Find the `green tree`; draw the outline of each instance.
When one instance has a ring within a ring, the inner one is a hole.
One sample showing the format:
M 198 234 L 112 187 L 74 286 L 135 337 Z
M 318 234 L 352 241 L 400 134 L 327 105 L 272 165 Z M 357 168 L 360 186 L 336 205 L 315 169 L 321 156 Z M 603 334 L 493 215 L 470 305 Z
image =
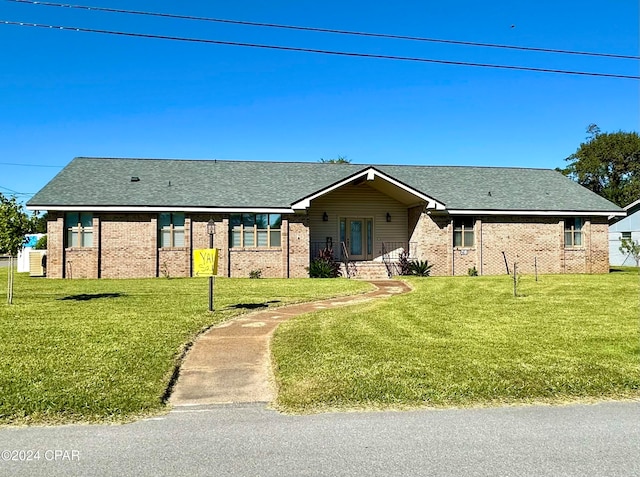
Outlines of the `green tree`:
M 31 233 L 40 234 L 47 234 L 47 227 L 48 213 L 44 213 L 43 215 L 34 215 L 32 219 L 32 228 Z
M 637 132 L 628 132 L 602 133 L 596 124 L 591 124 L 587 129 L 588 136 L 585 142 L 581 144 L 575 152 L 565 159 L 570 164 L 560 171 L 587 188 L 622 207 L 640 198 L 640 137 Z
M 320 162 L 324 163 L 341 164 L 350 164 L 351 160 L 347 159 L 346 156 L 338 156 L 337 158 L 331 159 L 326 159 L 322 158 L 321 157 Z
M 636 266 L 640 266 L 640 245 L 638 242 L 628 238 L 621 238 L 621 244 L 619 248 L 620 252 L 627 255 L 632 257 L 636 261 Z
M 7 303 L 11 305 L 13 298 L 14 264 L 14 258 L 23 247 L 26 242 L 25 234 L 29 233 L 32 229 L 34 223 L 23 209 L 22 205 L 18 203 L 15 197 L 7 198 L 0 192 L 0 253 L 5 254 L 9 254 L 10 258 L 8 278 L 7 297 Z

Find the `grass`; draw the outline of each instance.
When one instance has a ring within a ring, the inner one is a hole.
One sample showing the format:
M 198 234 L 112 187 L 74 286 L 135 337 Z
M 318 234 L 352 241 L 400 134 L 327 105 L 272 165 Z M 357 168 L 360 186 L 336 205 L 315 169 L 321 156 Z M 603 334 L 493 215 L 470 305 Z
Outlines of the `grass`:
M 638 269 L 626 269 L 606 275 L 568 275 L 519 278 L 519 297 L 513 297 L 513 283 L 510 277 L 415 278 L 408 281 L 416 288 L 411 293 L 353 308 L 323 311 L 299 317 L 277 328 L 272 347 L 279 393 L 276 407 L 287 412 L 317 412 L 334 410 L 493 405 L 498 404 L 640 398 L 640 326 Z
M 260 306 L 276 306 L 326 297 L 357 293 L 369 289 L 368 284 L 345 280 L 329 280 L 215 279 L 215 314 L 208 313 L 207 279 L 77 280 L 48 280 L 17 274 L 13 306 L 0 304 L 0 424 L 13 424 L 124 421 L 163 411 L 166 407 L 163 397 L 184 346 L 205 328 Z M 7 279 L 7 268 L 0 268 L 0 292 L 4 301 Z

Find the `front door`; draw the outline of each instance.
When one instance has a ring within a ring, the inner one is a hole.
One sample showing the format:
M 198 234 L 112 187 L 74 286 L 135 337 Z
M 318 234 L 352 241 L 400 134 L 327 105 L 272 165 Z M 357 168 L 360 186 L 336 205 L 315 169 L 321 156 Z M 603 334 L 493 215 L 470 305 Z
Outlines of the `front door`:
M 351 260 L 366 260 L 371 254 L 372 230 L 372 219 L 358 218 L 346 218 L 341 221 L 341 240 L 345 242 L 348 253 Z

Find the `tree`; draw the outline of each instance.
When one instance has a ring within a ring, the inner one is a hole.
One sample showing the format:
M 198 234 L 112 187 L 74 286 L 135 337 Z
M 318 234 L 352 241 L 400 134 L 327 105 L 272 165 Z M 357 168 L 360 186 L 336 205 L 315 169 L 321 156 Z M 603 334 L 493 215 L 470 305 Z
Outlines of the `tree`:
M 38 216 L 39 215 L 34 215 L 32 219 L 32 228 L 31 233 L 40 234 L 47 234 L 47 228 L 48 212 L 46 212 L 42 215 Z
M 576 152 L 564 159 L 570 163 L 566 168 L 559 171 L 596 193 L 622 207 L 640 198 L 640 137 L 637 132 L 628 132 L 602 133 L 596 124 L 590 124 L 587 129 L 588 136 L 585 142 L 580 145 Z
M 341 164 L 350 164 L 351 160 L 347 159 L 346 156 L 338 156 L 337 158 L 333 159 L 326 159 L 320 158 L 320 162 L 324 163 Z
M 621 244 L 619 248 L 620 252 L 627 255 L 632 257 L 636 261 L 636 266 L 640 266 L 640 245 L 638 242 L 628 238 L 621 238 Z
M 12 304 L 13 294 L 14 268 L 14 258 L 23 247 L 26 242 L 25 234 L 29 233 L 33 226 L 33 222 L 23 209 L 22 205 L 18 203 L 15 197 L 9 199 L 0 193 L 0 253 L 4 253 L 9 254 L 10 258 L 8 278 L 7 297 L 8 304 Z

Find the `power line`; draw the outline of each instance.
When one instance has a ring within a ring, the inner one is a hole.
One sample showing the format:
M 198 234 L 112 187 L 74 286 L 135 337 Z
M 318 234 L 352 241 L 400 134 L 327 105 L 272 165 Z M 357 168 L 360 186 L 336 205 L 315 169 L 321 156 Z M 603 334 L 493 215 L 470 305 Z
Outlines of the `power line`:
M 358 36 L 428 42 L 480 47 L 563 54 L 638 60 L 640 56 L 556 49 L 531 47 L 475 42 L 390 34 L 322 28 L 280 24 L 235 20 L 196 16 L 144 11 L 111 8 L 49 2 L 44 2 L 29 0 L 4 0 L 10 2 L 55 7 L 137 15 L 221 23 L 250 26 L 295 30 Z
M 591 72 L 564 70 L 519 66 L 478 63 L 400 56 L 373 54 L 339 51 L 294 47 L 228 41 L 149 34 L 98 29 L 22 22 L 4 20 L 0 20 L 0 22 L 9 25 L 91 33 L 95 33 L 131 37 L 169 40 L 176 41 L 233 46 L 311 53 L 340 56 L 415 62 L 450 65 L 536 72 L 611 78 L 640 80 L 640 76 Z
M 34 193 L 26 193 L 18 192 L 14 190 L 1 186 L 0 185 L 0 189 L 2 189 L 11 193 L 17 196 L 32 196 L 36 194 Z
M 34 164 L 24 164 L 16 163 L 0 162 L 0 165 L 14 166 L 29 167 L 33 167 L 54 168 L 61 168 L 65 166 L 62 166 L 54 165 Z

